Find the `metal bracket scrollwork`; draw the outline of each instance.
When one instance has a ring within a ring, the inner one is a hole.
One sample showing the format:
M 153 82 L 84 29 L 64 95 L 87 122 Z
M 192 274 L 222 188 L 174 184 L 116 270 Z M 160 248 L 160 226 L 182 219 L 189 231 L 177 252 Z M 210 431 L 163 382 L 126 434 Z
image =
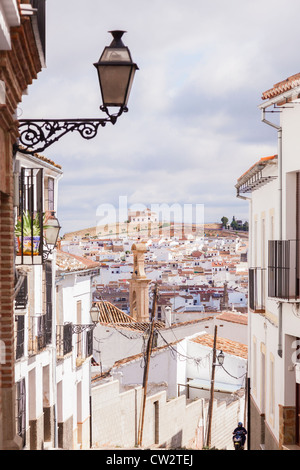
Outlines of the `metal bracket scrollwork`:
M 98 131 L 99 126 L 104 127 L 108 121 L 107 119 L 95 120 L 87 120 L 78 121 L 74 120 L 49 120 L 45 121 L 41 120 L 29 120 L 19 121 L 20 125 L 19 126 L 19 145 L 38 153 L 43 151 L 63 136 L 70 132 L 76 131 L 79 132 L 82 137 L 86 139 L 90 139 L 96 136 Z
M 49 119 L 47 120 L 41 119 L 19 120 L 19 142 L 15 149 L 29 153 L 37 153 L 42 152 L 51 145 L 65 135 L 71 132 L 77 131 L 84 139 L 93 139 L 97 134 L 99 127 L 105 127 L 106 123 L 111 123 L 114 125 L 121 114 L 128 111 L 127 107 L 120 108 L 119 113 L 111 115 L 106 107 L 101 106 L 101 110 L 107 114 L 108 118 L 92 119 Z
M 83 332 L 84 331 L 88 330 L 92 330 L 94 329 L 96 325 L 94 324 L 73 324 L 72 327 L 72 333 L 75 334 L 79 334 Z

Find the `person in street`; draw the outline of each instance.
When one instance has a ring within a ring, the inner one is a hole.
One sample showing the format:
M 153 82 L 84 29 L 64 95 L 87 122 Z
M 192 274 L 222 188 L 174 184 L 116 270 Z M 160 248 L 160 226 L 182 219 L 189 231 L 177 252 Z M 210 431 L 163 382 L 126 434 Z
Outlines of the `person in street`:
M 244 446 L 246 440 L 247 430 L 243 427 L 243 423 L 241 422 L 239 422 L 237 428 L 233 431 L 233 435 L 237 434 L 238 432 L 241 436 L 242 440 L 242 445 Z

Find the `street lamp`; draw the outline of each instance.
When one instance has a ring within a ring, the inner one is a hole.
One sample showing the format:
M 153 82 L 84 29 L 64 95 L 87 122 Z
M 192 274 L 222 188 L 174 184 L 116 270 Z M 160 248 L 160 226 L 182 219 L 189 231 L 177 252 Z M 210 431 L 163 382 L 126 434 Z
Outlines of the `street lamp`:
M 49 254 L 51 254 L 56 246 L 57 246 L 57 242 L 59 234 L 61 227 L 59 222 L 56 216 L 54 211 L 51 211 L 49 216 L 44 226 L 43 225 L 44 238 L 43 255 L 44 259 L 48 258 Z
M 96 327 L 97 322 L 98 324 L 99 316 L 99 311 L 96 305 L 93 305 L 90 310 L 90 315 L 93 323 Z
M 121 38 L 126 31 L 110 31 L 114 39 L 109 46 L 105 48 L 98 62 L 93 64 L 97 68 L 102 100 L 103 104 L 99 107 L 108 116 L 104 118 L 81 119 L 29 119 L 19 120 L 19 142 L 15 146 L 15 150 L 31 154 L 43 151 L 63 136 L 70 132 L 77 131 L 84 139 L 93 139 L 97 134 L 99 126 L 104 127 L 108 122 L 114 124 L 122 113 L 128 111 L 127 105 L 135 73 L 138 67 L 132 60 L 129 49 L 124 45 Z M 109 112 L 109 107 L 118 107 L 119 109 L 114 115 Z
M 90 331 L 94 330 L 98 322 L 99 318 L 99 311 L 95 304 L 94 306 L 91 307 L 90 312 L 92 323 L 88 324 L 73 324 L 72 327 L 72 333 L 75 334 L 79 334 L 83 332 L 84 331 Z
M 61 227 L 57 218 L 54 211 L 51 211 L 49 218 L 47 220 L 46 224 L 44 228 L 45 237 L 47 245 L 55 247 L 57 243 L 58 238 Z
M 122 111 L 127 110 L 127 105 L 135 73 L 138 68 L 136 64 L 132 60 L 129 49 L 122 43 L 122 37 L 125 32 L 117 30 L 109 32 L 113 35 L 113 40 L 109 47 L 106 46 L 98 62 L 93 65 L 97 68 L 103 105 L 101 109 L 106 112 L 106 108 L 111 107 L 119 107 Z
M 222 350 L 221 350 L 219 354 L 217 356 L 218 363 L 213 364 L 216 366 L 223 366 L 225 356 Z

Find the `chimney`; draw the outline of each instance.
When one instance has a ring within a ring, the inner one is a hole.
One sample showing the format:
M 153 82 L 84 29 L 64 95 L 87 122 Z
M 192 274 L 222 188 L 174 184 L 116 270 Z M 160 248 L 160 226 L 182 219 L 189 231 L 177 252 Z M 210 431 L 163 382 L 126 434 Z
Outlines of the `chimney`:
M 172 323 L 172 313 L 171 308 L 170 306 L 166 306 L 164 309 L 165 319 L 165 323 L 166 327 L 170 327 Z

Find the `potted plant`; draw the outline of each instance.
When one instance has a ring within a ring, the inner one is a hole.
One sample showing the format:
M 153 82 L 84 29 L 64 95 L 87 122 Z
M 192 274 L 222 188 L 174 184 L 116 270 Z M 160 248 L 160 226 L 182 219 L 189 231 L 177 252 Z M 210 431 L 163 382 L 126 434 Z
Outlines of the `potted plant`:
M 19 254 L 23 253 L 23 255 L 38 255 L 39 251 L 40 237 L 40 228 L 39 213 L 35 213 L 32 218 L 28 210 L 24 212 L 22 217 L 19 217 L 15 226 L 15 235 L 17 239 L 18 247 L 17 249 Z M 23 247 L 21 246 L 23 243 Z

